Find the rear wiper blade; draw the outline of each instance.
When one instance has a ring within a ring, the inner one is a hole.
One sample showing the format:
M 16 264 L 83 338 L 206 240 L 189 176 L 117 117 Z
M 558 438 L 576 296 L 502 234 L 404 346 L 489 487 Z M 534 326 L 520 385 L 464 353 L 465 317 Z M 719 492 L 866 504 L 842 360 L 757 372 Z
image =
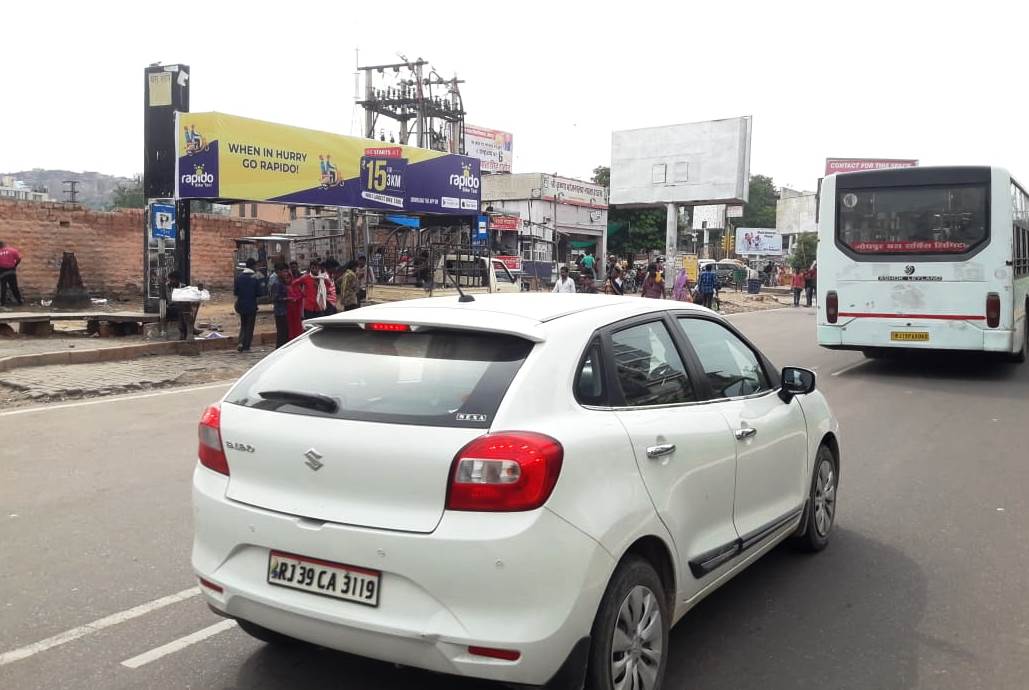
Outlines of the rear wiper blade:
M 335 413 L 338 409 L 340 404 L 334 399 L 325 395 L 284 390 L 270 390 L 257 393 L 260 397 L 266 400 L 304 407 L 327 413 Z

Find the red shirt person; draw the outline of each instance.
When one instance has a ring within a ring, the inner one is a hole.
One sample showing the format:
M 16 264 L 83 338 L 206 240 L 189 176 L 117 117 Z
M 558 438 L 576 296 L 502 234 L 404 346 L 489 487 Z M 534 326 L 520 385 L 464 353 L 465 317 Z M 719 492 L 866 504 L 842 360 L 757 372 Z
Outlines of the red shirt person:
M 14 247 L 7 246 L 4 242 L 0 241 L 0 306 L 6 306 L 8 290 L 19 305 L 24 304 L 17 283 L 16 270 L 22 259 L 20 252 Z

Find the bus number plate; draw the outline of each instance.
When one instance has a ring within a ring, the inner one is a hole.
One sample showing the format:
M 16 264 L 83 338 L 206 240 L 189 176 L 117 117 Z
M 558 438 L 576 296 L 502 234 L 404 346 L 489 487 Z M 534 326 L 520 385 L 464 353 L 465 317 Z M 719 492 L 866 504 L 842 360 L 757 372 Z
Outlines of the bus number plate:
M 891 331 L 891 341 L 908 342 L 929 342 L 929 332 L 898 331 Z

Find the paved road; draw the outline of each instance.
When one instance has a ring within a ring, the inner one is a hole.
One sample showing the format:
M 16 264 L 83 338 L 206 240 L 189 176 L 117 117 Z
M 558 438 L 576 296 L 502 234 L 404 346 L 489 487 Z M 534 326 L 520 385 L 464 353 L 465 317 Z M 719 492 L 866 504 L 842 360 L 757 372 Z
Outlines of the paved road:
M 739 315 L 733 319 L 778 362 L 813 366 L 842 423 L 845 436 L 838 532 L 829 550 L 812 558 L 779 548 L 695 609 L 673 632 L 668 688 L 990 689 L 1025 688 L 1029 672 L 1029 454 L 1029 368 L 968 357 L 866 363 L 859 354 L 826 352 L 813 345 L 813 314 L 802 309 Z M 39 688 L 477 688 L 481 685 L 306 647 L 287 650 L 269 648 L 231 627 L 224 629 L 196 595 L 188 563 L 191 526 L 189 495 L 198 411 L 224 387 L 0 415 L 0 688 Z M 4 655 L 42 641 L 17 662 Z

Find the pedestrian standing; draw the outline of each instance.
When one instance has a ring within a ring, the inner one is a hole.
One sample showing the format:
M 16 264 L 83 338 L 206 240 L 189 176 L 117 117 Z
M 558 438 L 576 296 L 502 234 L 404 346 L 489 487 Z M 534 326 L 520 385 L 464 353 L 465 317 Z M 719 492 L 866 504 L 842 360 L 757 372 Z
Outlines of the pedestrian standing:
M 805 273 L 797 269 L 792 276 L 791 285 L 793 296 L 793 303 L 794 307 L 800 307 L 800 296 L 806 285 Z
M 689 294 L 688 275 L 685 267 L 680 267 L 673 289 L 673 299 L 680 301 L 686 301 Z
M 287 285 L 287 315 L 288 339 L 291 340 L 301 335 L 303 331 L 303 295 L 298 278 L 290 281 Z
M 245 263 L 245 269 L 236 277 L 234 285 L 234 294 L 236 298 L 235 309 L 240 318 L 240 330 L 237 350 L 241 352 L 250 351 L 258 308 L 258 298 L 260 291 L 260 282 L 254 269 L 257 261 L 253 258 L 248 258 Z
M 362 306 L 368 298 L 371 290 L 376 281 L 376 274 L 372 266 L 368 263 L 367 259 L 364 255 L 360 255 L 357 260 L 357 265 L 355 271 L 357 276 L 358 282 L 357 296 L 358 300 L 358 306 Z
M 621 269 L 616 265 L 614 265 L 611 270 L 610 276 L 607 281 L 605 292 L 609 294 L 620 295 L 625 295 L 625 285 L 622 278 Z
M 817 268 L 813 265 L 806 273 L 805 281 L 806 303 L 807 307 L 811 308 L 817 285 L 816 281 L 817 277 Z
M 358 291 L 358 280 L 356 272 L 357 264 L 356 260 L 350 260 L 343 268 L 343 272 L 339 291 L 338 306 L 341 311 L 348 311 L 359 308 Z
M 647 298 L 664 299 L 664 288 L 663 283 L 659 279 L 657 264 L 649 264 L 647 268 L 647 273 L 643 280 L 641 288 L 641 297 Z
M 338 290 L 335 280 L 336 273 L 342 274 L 342 268 L 337 260 L 331 258 L 322 263 L 323 276 L 327 276 L 328 280 L 326 283 L 326 304 L 322 314 L 324 316 L 335 314 L 338 310 L 337 306 Z
M 276 330 L 276 348 L 283 347 L 290 339 L 289 330 L 289 286 L 291 282 L 289 268 L 285 263 L 276 263 L 274 269 L 277 280 L 270 287 Z
M 735 287 L 737 292 L 742 292 L 743 290 L 747 275 L 747 271 L 745 267 L 739 264 L 738 263 L 733 271 L 733 276 Z
M 323 315 L 327 302 L 329 278 L 322 272 L 321 263 L 317 260 L 311 260 L 309 270 L 299 278 L 299 286 L 303 294 L 303 319 L 316 318 Z
M 553 288 L 552 293 L 567 293 L 574 294 L 576 291 L 574 282 L 569 276 L 569 268 L 566 266 L 562 266 L 560 270 L 560 276 Z
M 16 271 L 22 259 L 20 252 L 14 247 L 7 246 L 4 242 L 0 240 L 0 306 L 6 306 L 8 290 L 19 306 L 24 303 L 17 283 Z
M 714 294 L 717 289 L 717 277 L 714 271 L 714 264 L 707 264 L 698 279 L 698 289 L 702 299 L 702 305 L 708 308 L 712 308 Z
M 302 274 L 299 269 L 298 263 L 295 261 L 291 261 L 289 264 L 289 269 L 291 280 L 296 280 L 300 278 Z

